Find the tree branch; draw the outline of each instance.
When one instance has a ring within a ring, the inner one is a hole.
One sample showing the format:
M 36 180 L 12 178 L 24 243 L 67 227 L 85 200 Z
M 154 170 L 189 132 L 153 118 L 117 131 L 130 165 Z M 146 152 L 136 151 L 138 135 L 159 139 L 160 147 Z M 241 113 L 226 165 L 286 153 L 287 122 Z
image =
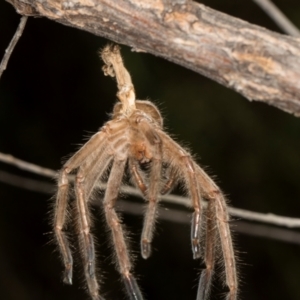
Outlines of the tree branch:
M 65 1 L 49 0 L 8 0 L 21 14 L 43 16 L 69 26 L 75 27 L 129 46 L 136 51 L 148 52 L 164 58 L 202 74 L 240 93 L 250 100 L 262 101 L 300 117 L 300 40 L 296 38 L 278 34 L 211 9 L 203 5 L 191 1 L 179 0 L 72 0 Z

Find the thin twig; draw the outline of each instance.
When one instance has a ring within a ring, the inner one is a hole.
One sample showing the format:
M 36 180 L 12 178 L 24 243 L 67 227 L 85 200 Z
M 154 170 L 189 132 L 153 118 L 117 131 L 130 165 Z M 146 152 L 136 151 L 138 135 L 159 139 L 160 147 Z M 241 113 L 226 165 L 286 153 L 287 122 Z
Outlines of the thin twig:
M 229 207 L 228 209 L 231 216 L 251 221 L 261 222 L 264 223 L 291 228 L 300 228 L 300 218 L 292 218 L 283 216 L 279 216 L 271 213 L 267 213 L 267 214 L 249 211 L 247 210 Z M 37 165 L 18 159 L 10 155 L 6 154 L 0 153 L 0 161 L 4 162 L 30 172 L 51 178 L 51 179 L 55 178 L 57 173 L 53 170 L 46 168 L 41 167 Z M 186 207 L 190 207 L 190 201 L 188 198 L 176 195 L 171 194 L 167 195 L 163 195 L 162 200 L 167 203 L 181 205 Z M 140 197 L 140 192 L 136 189 L 132 187 L 128 186 L 123 186 L 121 191 L 126 194 L 135 196 Z M 98 188 L 105 189 L 105 184 L 100 184 Z
M 47 194 L 54 194 L 55 192 L 55 188 L 53 184 L 39 180 L 31 179 L 26 178 L 25 176 L 21 176 L 10 174 L 9 172 L 3 171 L 0 170 L 0 182 L 1 182 L 20 188 L 31 191 L 36 192 Z
M 300 233 L 296 231 L 268 226 L 260 224 L 250 224 L 246 222 L 242 221 L 234 221 L 234 231 L 242 233 L 248 235 L 257 236 L 271 239 L 293 244 L 300 244 Z M 191 214 L 185 211 L 172 208 L 172 210 L 160 207 L 159 209 L 158 218 L 166 221 L 184 224 L 189 224 L 191 220 Z M 141 211 L 143 210 L 143 205 L 140 203 L 135 203 L 127 201 L 121 200 L 118 205 L 118 210 L 135 215 L 141 215 Z
M 282 228 L 278 228 L 264 225 L 260 224 L 250 224 L 246 222 L 240 221 L 234 223 L 234 225 L 233 229 L 244 234 L 259 237 L 271 239 L 293 244 L 299 244 L 300 246 L 300 234 L 298 231 Z
M 300 218 L 293 218 L 282 216 L 276 215 L 272 213 L 267 213 L 267 214 L 255 212 L 237 208 L 229 207 L 228 210 L 230 215 L 239 218 L 251 221 L 261 222 L 264 223 L 291 228 L 300 228 Z M 186 207 L 190 207 L 190 201 L 188 198 L 172 194 L 162 195 L 162 200 L 167 203 L 181 205 Z M 124 193 L 136 196 L 141 196 L 138 190 L 132 187 L 128 186 L 122 186 L 122 190 Z
M 57 173 L 53 170 L 36 165 L 14 157 L 13 156 L 8 154 L 0 153 L 0 161 L 12 165 L 21 169 L 27 171 L 43 176 L 52 178 L 56 178 L 55 177 Z
M 28 18 L 27 16 L 22 16 L 18 27 L 8 47 L 5 51 L 5 53 L 0 65 L 0 79 L 2 75 L 2 74 L 5 70 L 10 57 L 18 41 L 22 34 Z
M 276 5 L 269 0 L 253 0 L 256 4 L 260 6 L 271 19 L 287 34 L 292 35 L 290 36 L 300 37 L 300 30 L 286 17 Z

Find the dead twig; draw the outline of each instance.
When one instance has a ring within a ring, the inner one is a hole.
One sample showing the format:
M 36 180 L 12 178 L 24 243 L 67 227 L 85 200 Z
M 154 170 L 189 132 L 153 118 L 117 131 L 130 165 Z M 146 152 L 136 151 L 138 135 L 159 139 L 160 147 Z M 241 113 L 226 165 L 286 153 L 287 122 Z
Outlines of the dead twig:
M 261 7 L 270 18 L 287 34 L 292 35 L 290 36 L 300 37 L 300 30 L 290 21 L 274 3 L 269 0 L 253 0 L 257 5 Z
M 292 244 L 300 244 L 300 233 L 294 230 L 275 227 L 266 225 L 249 223 L 245 221 L 234 221 L 234 231 L 239 232 L 243 234 L 262 237 Z M 53 184 L 34 179 L 29 179 L 23 176 L 13 175 L 4 171 L 0 171 L 0 182 L 19 188 L 41 193 L 52 195 L 55 191 L 55 187 Z M 172 208 L 170 209 L 160 206 L 158 215 L 160 220 L 162 220 L 179 224 L 189 224 L 191 219 L 191 213 L 185 210 Z M 122 199 L 118 201 L 118 210 L 128 214 L 140 216 L 145 204 Z M 187 204 L 188 199 L 174 195 L 166 195 L 163 200 L 167 203 L 167 200 L 174 204 L 174 200 L 185 205 Z M 133 195 L 139 197 L 139 192 L 135 189 L 123 186 L 122 191 L 124 194 Z M 295 221 L 299 223 L 298 219 L 288 218 L 288 224 L 295 225 Z M 275 216 L 275 220 L 279 217 L 281 221 L 285 221 L 286 217 Z M 237 208 L 229 208 L 232 216 Z M 93 205 L 99 205 L 100 201 L 95 201 Z M 262 218 L 258 220 L 265 222 Z M 270 221 L 270 225 L 275 225 Z M 261 213 L 261 217 L 265 215 Z
M 8 47 L 5 51 L 5 53 L 1 62 L 0 67 L 0 79 L 2 75 L 6 68 L 10 57 L 18 41 L 22 34 L 26 24 L 28 16 L 22 16 L 19 25 Z
M 293 218 L 282 216 L 277 215 L 270 213 L 259 213 L 237 208 L 229 207 L 228 210 L 231 215 L 237 218 L 269 224 L 290 228 L 300 228 L 300 218 Z M 19 159 L 7 154 L 0 153 L 0 161 L 14 166 L 26 171 L 32 172 L 39 175 L 47 177 L 52 179 L 56 177 L 57 173 L 53 170 L 36 165 Z M 174 204 L 190 208 L 190 202 L 188 198 L 172 194 L 161 195 L 162 201 L 167 203 Z M 6 174 L 1 172 L 2 176 L 0 176 L 0 181 L 24 188 L 23 184 L 19 184 L 22 180 L 17 177 L 3 176 Z M 121 191 L 125 194 L 140 197 L 141 193 L 137 189 L 130 186 L 126 186 L 122 185 Z M 40 188 L 34 189 L 39 184 L 34 181 L 30 181 L 30 188 L 27 189 L 35 190 L 39 192 L 43 192 L 49 187 L 49 193 L 53 191 L 50 187 L 50 185 L 46 185 L 39 189 Z M 106 189 L 106 183 L 100 183 L 99 186 L 100 189 Z

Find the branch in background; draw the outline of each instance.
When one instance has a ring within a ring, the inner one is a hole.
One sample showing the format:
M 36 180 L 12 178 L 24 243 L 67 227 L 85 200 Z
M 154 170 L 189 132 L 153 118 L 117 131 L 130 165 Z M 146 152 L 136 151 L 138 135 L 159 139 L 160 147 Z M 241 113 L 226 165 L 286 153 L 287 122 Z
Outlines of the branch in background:
M 0 153 L 0 161 L 12 165 L 21 169 L 27 171 L 43 176 L 51 178 L 55 178 L 57 173 L 53 170 L 47 168 L 41 167 L 35 164 L 30 163 L 14 157 L 13 156 L 8 154 Z
M 300 228 L 300 219 L 281 216 L 275 215 L 270 213 L 266 214 L 248 211 L 246 210 L 229 207 L 228 210 L 230 214 L 235 217 L 240 218 L 247 220 L 261 222 L 274 225 L 280 226 L 284 226 L 290 228 Z M 0 153 L 0 161 L 8 164 L 13 165 L 21 169 L 37 174 L 48 177 L 52 179 L 56 176 L 56 172 L 53 170 L 41 167 L 37 165 L 23 161 L 12 156 L 7 154 Z M 188 198 L 170 194 L 168 195 L 162 195 L 161 197 L 164 202 L 174 204 L 181 205 L 186 207 L 190 207 L 190 201 Z M 138 197 L 142 197 L 141 196 L 140 192 L 136 189 L 132 187 L 128 186 L 124 186 L 121 188 L 121 192 Z M 11 182 L 10 181 L 9 177 L 2 172 L 2 178 L 0 175 L 0 181 L 7 183 Z M 17 178 L 16 182 L 12 177 L 10 177 L 12 181 L 10 184 L 18 186 L 18 182 L 21 182 L 21 180 Z M 105 189 L 106 185 L 102 183 L 99 186 L 100 189 Z M 30 187 L 37 185 L 31 179 Z M 49 188 L 49 192 L 53 190 Z M 42 192 L 42 190 L 36 190 Z
M 265 12 L 283 31 L 284 32 L 292 36 L 299 37 L 300 37 L 300 31 L 284 14 L 280 11 L 278 7 L 269 0 L 253 0 L 257 5 L 261 7 Z
M 295 244 L 300 244 L 300 233 L 296 231 L 288 230 L 289 229 L 276 228 L 264 225 L 258 224 L 250 224 L 246 222 L 240 221 L 234 221 L 233 226 L 234 231 L 249 235 L 278 240 L 284 242 Z M 161 207 L 159 209 L 159 218 L 167 221 L 186 224 L 189 224 L 191 220 L 191 214 L 181 210 L 175 209 L 167 210 Z M 141 211 L 143 211 L 143 205 L 139 203 L 134 203 L 127 201 L 121 200 L 118 205 L 120 210 L 134 215 L 141 215 Z
M 26 24 L 28 16 L 23 16 L 20 21 L 19 25 L 8 47 L 5 51 L 5 53 L 1 62 L 0 67 L 0 79 L 2 75 L 2 74 L 5 70 L 10 57 L 18 41 L 22 34 Z
M 37 15 L 89 32 L 132 47 L 135 51 L 148 52 L 166 59 L 202 74 L 240 93 L 250 100 L 262 101 L 276 107 L 300 117 L 300 40 L 293 37 L 278 34 L 257 26 L 214 10 L 195 2 L 184 0 L 158 0 L 154 1 L 128 0 L 84 0 L 68 1 L 46 0 L 7 0 L 22 14 L 26 15 L 30 9 Z
M 30 179 L 23 176 L 14 175 L 7 172 L 3 171 L 0 170 L 0 182 L 30 191 L 43 193 L 48 194 L 54 194 L 56 190 L 54 185 L 40 180 Z
M 234 231 L 239 232 L 243 234 L 262 237 L 294 244 L 300 244 L 300 233 L 296 231 L 292 230 L 279 228 L 258 224 L 249 223 L 235 220 L 233 223 Z M 55 192 L 55 188 L 53 184 L 48 183 L 38 180 L 30 179 L 8 173 L 4 171 L 0 171 L 0 182 L 2 182 L 16 187 L 32 191 L 53 195 Z M 159 219 L 162 220 L 179 224 L 190 224 L 191 218 L 191 213 L 187 211 L 174 208 L 170 209 L 160 206 L 159 209 Z M 144 210 L 144 203 L 137 203 L 126 200 L 118 200 L 117 210 L 132 215 L 141 216 L 141 214 Z M 128 189 L 129 188 L 124 186 L 122 192 L 128 194 L 140 197 L 138 190 L 132 188 Z M 175 199 L 179 196 L 172 195 L 168 195 L 169 203 L 175 203 L 170 199 Z M 100 201 L 94 201 L 94 205 L 100 205 Z M 188 201 L 189 200 L 181 197 L 185 202 L 185 206 Z M 233 213 L 235 209 L 230 208 Z
M 259 224 L 253 224 L 249 225 L 248 223 L 240 221 L 233 223 L 237 226 L 232 227 L 235 228 L 233 229 L 244 234 L 259 237 L 278 240 L 283 242 L 300 245 L 300 233 L 296 231 L 280 228 L 276 228 Z

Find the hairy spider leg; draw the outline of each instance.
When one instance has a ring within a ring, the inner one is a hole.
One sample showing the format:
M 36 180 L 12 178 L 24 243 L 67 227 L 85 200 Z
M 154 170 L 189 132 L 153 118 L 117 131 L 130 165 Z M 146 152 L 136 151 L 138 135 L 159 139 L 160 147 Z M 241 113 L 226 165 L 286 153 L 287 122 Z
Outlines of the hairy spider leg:
M 77 203 L 78 216 L 79 244 L 84 263 L 84 271 L 89 293 L 93 299 L 104 299 L 99 296 L 99 287 L 96 275 L 96 261 L 93 237 L 90 231 L 90 227 L 92 226 L 89 214 L 89 210 L 88 203 L 92 192 L 98 179 L 102 176 L 112 159 L 112 153 L 106 150 L 110 147 L 107 140 L 103 144 L 104 149 L 99 148 L 100 152 L 89 161 L 86 162 L 79 170 L 76 177 L 75 187 Z
M 141 174 L 143 173 L 140 169 L 138 165 L 133 159 L 129 159 L 129 168 L 133 177 L 134 181 L 136 185 L 141 191 L 144 197 L 146 197 L 146 193 L 147 187 L 145 183 L 144 176 Z M 161 195 L 164 195 L 170 192 L 177 183 L 177 174 L 175 169 L 169 166 L 168 167 L 169 171 L 168 178 L 165 183 L 164 181 L 163 187 L 160 192 Z
M 144 223 L 141 238 L 141 253 L 143 258 L 146 259 L 150 256 L 151 252 L 151 243 L 153 239 L 153 236 L 157 214 L 157 210 L 159 198 L 161 177 L 162 163 L 162 144 L 161 140 L 147 120 L 143 118 L 140 121 L 139 126 L 142 132 L 144 132 L 145 136 L 149 143 L 151 154 L 151 164 L 149 176 L 149 185 L 146 194 L 146 198 L 148 201 L 148 205 L 145 214 Z
M 137 186 L 141 191 L 144 197 L 148 202 L 147 210 L 146 210 L 141 238 L 141 254 L 144 259 L 146 259 L 150 256 L 151 252 L 151 243 L 153 239 L 153 236 L 157 212 L 158 196 L 160 190 L 156 190 L 156 187 L 153 188 L 150 183 L 149 189 L 144 182 L 143 176 L 141 174 L 143 173 L 138 167 L 137 163 L 130 159 L 129 166 L 131 170 L 133 177 L 134 181 Z M 156 177 L 159 172 L 156 172 L 158 168 L 161 168 L 161 161 L 158 165 L 159 160 L 155 160 L 151 166 L 150 178 L 152 177 Z M 153 196 L 156 195 L 156 197 Z
M 132 157 L 130 157 L 128 161 L 128 164 L 130 172 L 132 176 L 132 178 L 135 184 L 140 190 L 145 198 L 147 194 L 146 192 L 148 188 L 145 183 L 144 176 L 141 175 L 142 172 L 141 171 L 138 164 L 134 158 Z
M 130 300 L 143 300 L 141 292 L 135 279 L 131 273 L 132 265 L 130 260 L 129 253 L 125 240 L 125 234 L 120 220 L 115 210 L 115 203 L 118 197 L 120 186 L 121 185 L 127 158 L 128 151 L 128 147 L 126 144 L 115 156 L 108 180 L 103 205 L 104 203 L 104 209 L 106 220 L 112 235 L 113 244 L 116 252 L 117 261 L 119 269 L 125 284 L 128 296 L 129 296 Z
M 113 152 L 109 149 L 111 148 L 108 142 L 107 144 L 107 148 L 102 151 L 98 154 L 96 158 L 90 161 L 89 163 L 90 164 L 85 167 L 88 171 L 86 174 L 85 185 L 85 194 L 86 200 L 87 202 L 91 201 L 92 195 L 94 190 L 98 189 L 97 183 L 99 183 L 101 178 L 102 178 L 106 171 L 113 158 Z
M 214 267 L 216 259 L 215 251 L 216 235 L 215 208 L 215 201 L 209 201 L 207 205 L 206 211 L 205 238 L 204 259 L 206 267 L 201 273 L 198 288 L 197 296 L 196 300 L 206 300 L 209 298 Z
M 103 176 L 113 157 L 112 156 L 115 150 L 113 149 L 117 149 L 120 143 L 123 143 L 124 129 L 127 125 L 126 119 L 119 120 L 115 120 L 107 122 L 100 130 L 108 132 L 107 136 L 105 146 L 99 147 L 96 152 L 97 157 L 89 162 L 89 166 L 87 166 L 88 172 L 86 175 L 86 195 L 87 201 L 89 201 L 93 191 L 97 188 L 96 184 L 99 183 L 99 179 Z
M 196 164 L 197 172 L 197 177 L 199 181 L 203 191 L 205 198 L 209 201 L 215 202 L 212 206 L 215 219 L 220 238 L 224 262 L 226 279 L 226 283 L 229 289 L 229 292 L 226 299 L 229 300 L 236 300 L 237 298 L 238 285 L 236 265 L 235 257 L 229 224 L 229 215 L 227 209 L 226 201 L 222 193 L 218 187 L 210 177 Z
M 176 169 L 170 166 L 168 168 L 169 172 L 167 181 L 165 182 L 164 186 L 161 190 L 161 195 L 164 195 L 170 192 L 176 184 L 177 182 L 177 174 Z
M 75 187 L 77 199 L 79 217 L 78 222 L 80 236 L 79 243 L 84 261 L 84 270 L 89 292 L 93 299 L 104 299 L 100 297 L 98 292 L 99 288 L 96 276 L 95 269 L 96 259 L 93 238 L 90 232 L 91 223 L 89 215 L 89 209 L 87 204 L 93 191 L 95 188 L 98 181 L 104 174 L 113 158 L 114 149 L 118 149 L 120 143 L 124 143 L 124 139 L 120 138 L 124 135 L 124 130 L 122 130 L 127 123 L 124 119 L 120 120 L 115 120 L 106 123 L 100 130 L 107 133 L 107 137 L 99 147 L 90 155 L 91 159 L 85 161 L 85 163 L 80 167 L 76 177 L 76 183 Z
M 76 201 L 78 213 L 79 240 L 79 243 L 84 261 L 84 271 L 88 287 L 89 292 L 93 300 L 97 300 L 100 299 L 98 290 L 99 288 L 95 272 L 95 253 L 93 236 L 90 232 L 91 224 L 91 219 L 89 214 L 89 210 L 87 202 L 85 198 L 85 182 L 87 169 L 80 167 L 80 168 L 76 176 L 75 186 L 76 196 Z
M 68 219 L 68 213 L 67 213 L 69 193 L 69 183 L 68 174 L 80 166 L 93 151 L 105 140 L 106 134 L 103 132 L 99 132 L 94 135 L 91 138 L 75 155 L 66 162 L 62 170 L 59 175 L 58 182 L 58 190 L 56 199 L 55 210 L 54 223 L 53 225 L 56 238 L 65 268 L 64 277 L 64 282 L 68 284 L 72 284 L 73 264 L 73 260 L 69 244 L 66 233 L 64 231 L 65 226 L 67 225 Z
M 164 161 L 171 165 L 182 178 L 186 185 L 186 189 L 190 194 L 194 211 L 192 218 L 191 233 L 191 241 L 193 254 L 193 258 L 196 259 L 201 257 L 201 249 L 200 245 L 202 218 L 202 200 L 200 191 L 200 187 L 196 172 L 195 165 L 196 165 L 188 152 L 186 151 L 178 144 L 162 131 L 160 131 L 160 136 L 162 140 L 164 157 L 163 160 Z

